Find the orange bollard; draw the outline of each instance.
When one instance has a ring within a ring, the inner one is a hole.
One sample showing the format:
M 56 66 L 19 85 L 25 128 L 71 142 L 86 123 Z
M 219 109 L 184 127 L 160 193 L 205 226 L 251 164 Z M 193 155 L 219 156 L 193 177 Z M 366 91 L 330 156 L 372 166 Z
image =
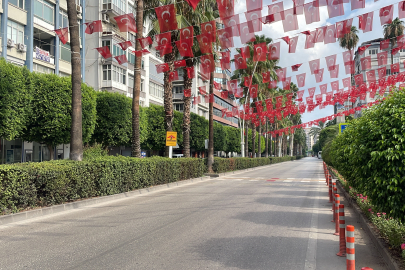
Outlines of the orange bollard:
M 339 207 L 339 225 L 340 231 L 339 236 L 339 251 L 337 254 L 337 256 L 341 256 L 342 257 L 346 256 L 346 252 L 345 225 L 344 204 L 340 204 Z
M 335 196 L 335 210 L 334 214 L 335 226 L 335 231 L 334 235 L 339 235 L 339 210 L 340 200 L 340 196 L 341 195 L 337 194 Z
M 374 270 L 372 268 L 368 267 L 365 267 L 361 268 L 361 270 Z
M 329 181 L 329 203 L 333 202 L 332 201 L 332 179 L 329 175 L 328 183 Z
M 347 234 L 346 241 L 346 260 L 347 270 L 355 270 L 355 243 L 354 230 L 354 226 L 350 225 L 347 225 L 346 228 L 346 236 Z

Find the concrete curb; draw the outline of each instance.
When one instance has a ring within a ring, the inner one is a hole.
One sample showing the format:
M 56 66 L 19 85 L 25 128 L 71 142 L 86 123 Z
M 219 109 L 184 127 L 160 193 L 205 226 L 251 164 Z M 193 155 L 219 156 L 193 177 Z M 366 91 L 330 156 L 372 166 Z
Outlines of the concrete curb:
M 369 226 L 369 221 L 365 218 L 361 210 L 346 191 L 338 179 L 333 179 L 338 184 L 336 184 L 339 190 L 344 196 L 346 201 L 351 207 L 354 211 L 357 216 L 359 216 L 360 223 L 364 230 L 370 237 L 372 241 L 376 247 L 379 251 L 387 265 L 389 270 L 401 270 L 401 269 L 396 262 L 378 236 L 372 229 L 370 225 Z
M 53 214 L 58 213 L 69 210 L 77 209 L 96 204 L 103 203 L 120 199 L 127 198 L 171 188 L 205 181 L 218 179 L 216 178 L 212 178 L 209 176 L 205 176 L 196 178 L 179 181 L 160 185 L 131 191 L 117 194 L 99 197 L 90 198 L 54 206 L 46 207 L 8 215 L 0 216 L 0 226 L 39 217 Z M 225 175 L 236 174 L 259 169 L 265 168 L 278 163 L 271 164 L 247 169 L 228 172 L 219 174 L 220 177 Z

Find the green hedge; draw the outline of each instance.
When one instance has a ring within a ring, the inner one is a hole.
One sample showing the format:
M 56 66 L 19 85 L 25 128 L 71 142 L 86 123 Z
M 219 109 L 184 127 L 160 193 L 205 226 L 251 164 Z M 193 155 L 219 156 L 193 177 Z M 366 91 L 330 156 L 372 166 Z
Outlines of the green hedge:
M 267 165 L 281 162 L 294 160 L 297 158 L 294 156 L 292 157 L 288 156 L 283 157 L 279 157 L 259 158 L 214 158 L 213 169 L 215 173 L 221 173 L 238 170 L 250 168 Z

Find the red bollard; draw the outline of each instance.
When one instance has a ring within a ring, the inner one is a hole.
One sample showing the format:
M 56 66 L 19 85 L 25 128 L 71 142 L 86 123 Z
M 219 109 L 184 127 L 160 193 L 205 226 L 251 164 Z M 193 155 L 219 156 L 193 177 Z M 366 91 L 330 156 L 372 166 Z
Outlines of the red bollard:
M 340 230 L 339 237 L 339 251 L 337 254 L 337 256 L 341 256 L 342 257 L 346 256 L 346 252 L 345 225 L 344 204 L 340 204 L 339 207 L 339 224 Z
M 329 176 L 329 180 L 328 178 L 329 186 L 329 203 L 333 202 L 332 201 L 332 179 L 330 175 Z
M 361 268 L 361 270 L 374 270 L 372 268 L 368 267 L 365 267 Z
M 347 225 L 346 228 L 346 236 L 347 234 L 346 241 L 346 260 L 347 270 L 355 270 L 355 243 L 354 230 L 354 226 L 350 225 Z
M 337 194 L 335 196 L 335 210 L 334 214 L 335 220 L 335 231 L 334 235 L 339 235 L 339 210 L 340 200 L 340 196 L 341 195 Z

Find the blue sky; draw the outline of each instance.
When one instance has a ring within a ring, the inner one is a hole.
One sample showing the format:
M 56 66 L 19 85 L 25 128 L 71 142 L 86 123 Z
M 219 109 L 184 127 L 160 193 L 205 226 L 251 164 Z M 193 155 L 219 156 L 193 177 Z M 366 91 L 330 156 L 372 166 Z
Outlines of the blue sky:
M 298 20 L 299 30 L 284 33 L 283 26 L 281 21 L 268 25 L 263 25 L 262 32 L 256 32 L 257 35 L 265 35 L 271 38 L 276 42 L 281 41 L 281 54 L 279 66 L 284 67 L 288 67 L 288 76 L 292 76 L 292 82 L 296 82 L 296 75 L 306 73 L 306 82 L 305 87 L 299 90 L 305 89 L 304 100 L 308 93 L 306 89 L 317 86 L 315 94 L 320 94 L 319 85 L 315 81 L 314 75 L 311 76 L 308 62 L 315 59 L 320 59 L 321 68 L 325 68 L 325 73 L 323 80 L 320 84 L 328 83 L 328 91 L 331 91 L 330 82 L 338 79 L 330 79 L 329 73 L 326 66 L 325 57 L 335 54 L 337 54 L 337 60 L 336 62 L 339 66 L 339 74 L 340 88 L 343 88 L 342 79 L 350 75 L 346 75 L 341 54 L 344 50 L 339 47 L 338 42 L 331 44 L 324 45 L 323 43 L 317 43 L 314 48 L 308 49 L 304 49 L 305 41 L 305 35 L 301 34 L 299 37 L 296 53 L 292 54 L 288 54 L 288 45 L 279 38 L 286 36 L 295 36 L 296 34 L 306 30 L 314 30 L 318 27 L 332 24 L 350 18 L 354 18 L 352 25 L 358 27 L 358 16 L 362 14 L 374 11 L 373 27 L 373 31 L 364 34 L 360 29 L 358 34 L 359 38 L 358 47 L 363 42 L 383 37 L 383 28 L 380 23 L 378 10 L 382 7 L 394 4 L 394 18 L 398 16 L 398 0 L 382 0 L 375 2 L 372 0 L 366 0 L 365 8 L 352 11 L 350 4 L 344 4 L 345 15 L 329 19 L 327 9 L 327 7 L 320 7 L 320 22 L 313 23 L 308 25 L 306 24 L 304 15 L 298 15 Z M 316 108 L 313 112 L 303 114 L 302 119 L 304 123 L 333 114 L 333 106 L 328 106 L 323 109 Z M 246 10 L 246 0 L 235 0 L 235 13 L 241 13 L 239 17 L 241 23 L 246 21 L 244 14 Z M 268 14 L 267 6 L 272 4 L 271 0 L 263 0 L 263 4 L 262 17 Z M 234 42 L 235 46 L 232 50 L 233 55 L 236 49 L 242 47 L 239 37 L 235 37 Z M 284 9 L 292 8 L 293 4 L 292 0 L 284 0 Z M 297 72 L 291 72 L 291 65 L 303 63 Z M 312 2 L 307 0 L 304 3 Z

